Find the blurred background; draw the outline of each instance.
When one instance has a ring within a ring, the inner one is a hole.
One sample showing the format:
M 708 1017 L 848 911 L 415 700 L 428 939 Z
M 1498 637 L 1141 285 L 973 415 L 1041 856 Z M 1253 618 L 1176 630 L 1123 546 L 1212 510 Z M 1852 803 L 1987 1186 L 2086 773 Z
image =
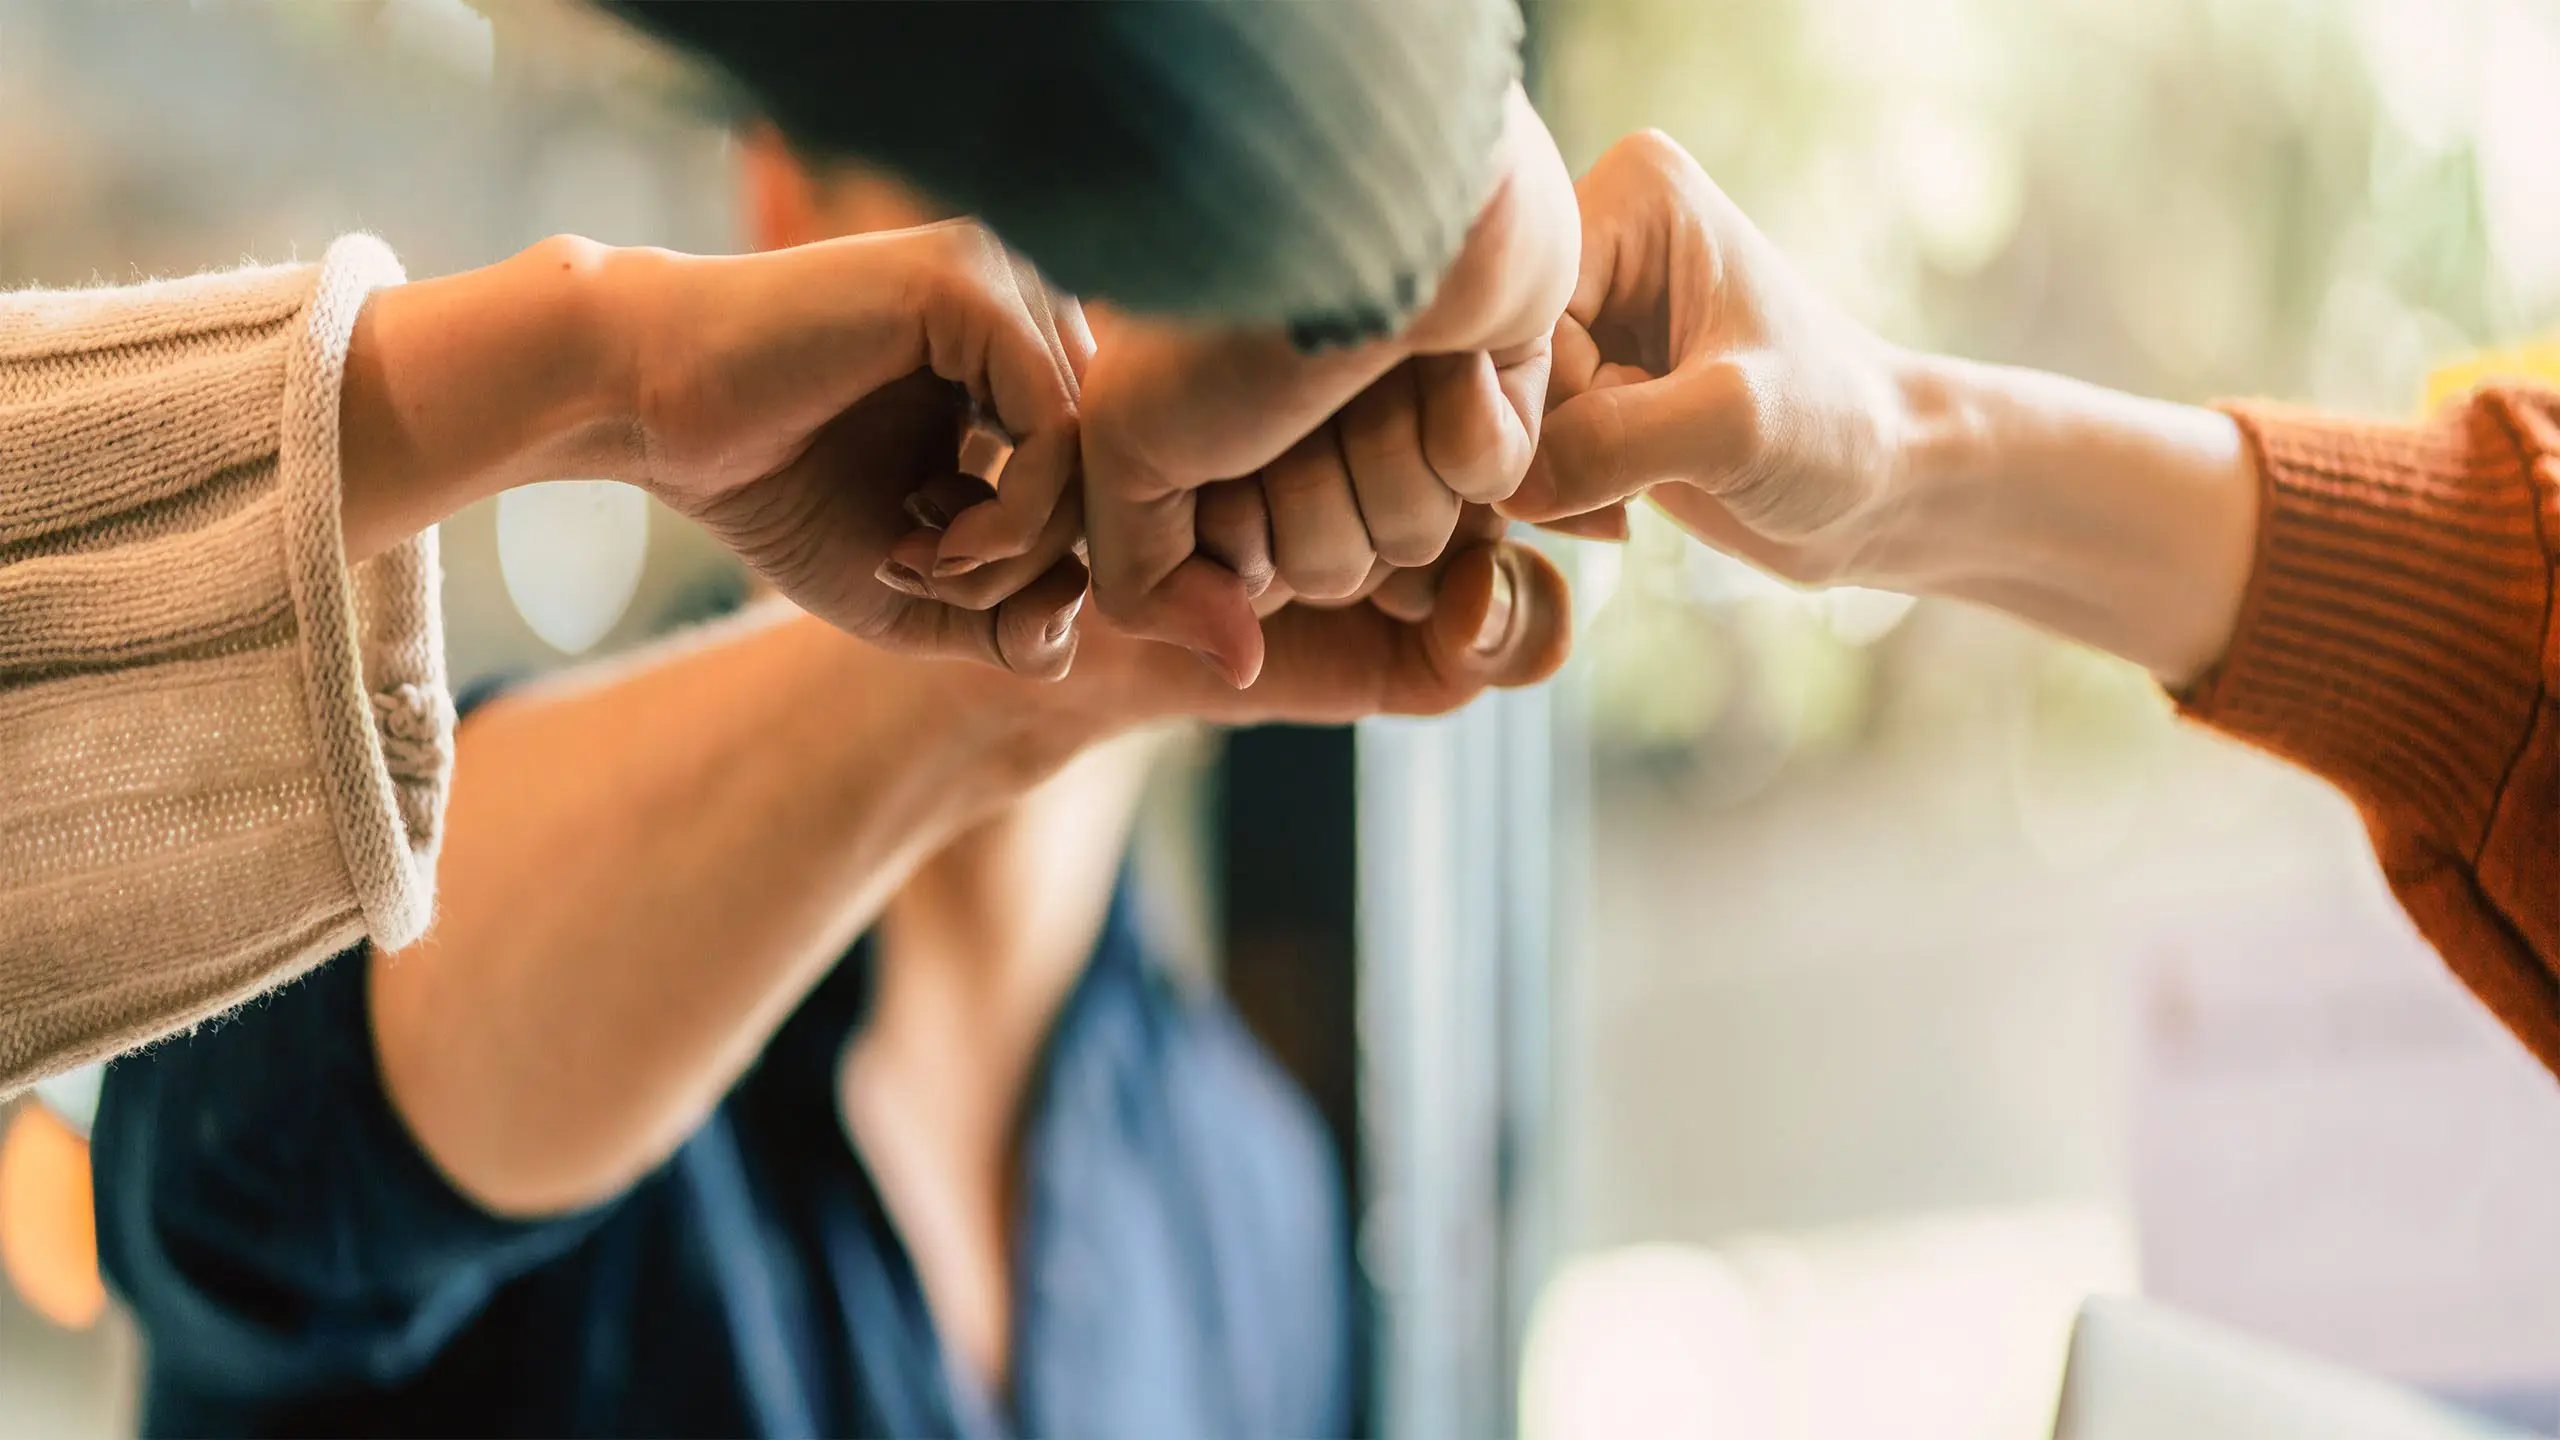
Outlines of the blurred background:
M 2397 915 L 2345 805 L 2321 787 L 2183 727 L 2144 676 L 1976 612 L 1855 592 L 1797 594 L 1707 554 L 1643 514 L 1627 547 L 1568 546 L 1586 638 L 1562 685 L 1445 726 L 1244 736 L 1170 766 L 1141 842 L 1160 909 L 1327 1111 L 1370 1208 L 1363 1252 L 1381 1303 L 1379 1427 L 1404 1434 L 2042 1435 L 2073 1307 L 2088 1292 L 2134 1290 L 2544 1430 L 2560 1429 L 2560 1091 L 2469 1001 Z M 2264 392 L 2383 415 L 2412 413 L 2432 368 L 2560 322 L 2560 6 L 2518 0 L 1544 0 L 1529 10 L 1535 90 L 1575 168 L 1633 127 L 1670 131 L 1811 274 L 1890 337 L 2187 400 Z M 0 0 L 0 285 L 79 284 L 316 254 L 349 228 L 385 235 L 417 276 L 484 264 L 555 231 L 698 251 L 737 248 L 727 116 L 697 78 L 565 0 Z M 619 487 L 569 484 L 516 493 L 444 527 L 456 682 L 556 668 L 722 611 L 741 585 L 707 541 Z M 135 1343 L 98 1287 L 87 1250 L 79 1085 L 0 1114 L 0 1438 L 129 1434 Z M 1384 910 L 1433 826 L 1489 792 L 1517 841 Z M 1480 981 L 1499 1041 L 1456 1049 L 1415 998 L 1430 975 Z M 1490 931 L 1422 924 L 1497 889 L 1508 907 Z M 1426 1144 L 1455 1109 L 1469 1146 Z

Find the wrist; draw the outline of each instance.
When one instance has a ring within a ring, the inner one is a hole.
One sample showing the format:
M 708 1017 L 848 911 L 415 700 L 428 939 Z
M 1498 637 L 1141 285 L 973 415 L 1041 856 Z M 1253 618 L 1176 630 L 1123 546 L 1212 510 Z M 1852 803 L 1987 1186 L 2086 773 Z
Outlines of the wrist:
M 2234 422 L 2217 412 L 2139 398 L 2042 373 L 1932 356 L 1905 356 L 1896 375 L 1906 414 L 1894 489 L 1865 583 L 1982 603 L 2144 665 L 2172 684 L 2195 677 L 2225 649 L 2254 560 L 2258 484 Z
M 1855 566 L 1854 583 L 1927 595 L 1957 594 L 2021 563 L 2002 531 L 2006 517 L 2014 512 L 2020 472 L 2001 424 L 1997 395 L 1982 367 L 1944 356 L 1895 350 L 1888 361 L 1891 389 L 1898 402 L 1889 497 Z
M 606 291 L 613 252 L 591 242 L 564 238 L 543 242 L 495 266 L 376 292 L 359 318 L 351 341 L 340 403 L 342 518 L 350 561 L 360 561 L 478 501 L 513 486 L 554 478 L 634 478 L 627 347 L 617 342 L 614 300 Z
M 527 383 L 518 406 L 512 460 L 498 488 L 553 478 L 609 479 L 638 485 L 646 477 L 638 424 L 636 319 L 648 297 L 652 273 L 679 258 L 660 251 L 612 247 L 565 234 L 539 242 L 501 265 L 522 268 L 521 293 L 507 296 L 528 318 L 520 340 L 527 362 L 511 368 L 510 378 Z

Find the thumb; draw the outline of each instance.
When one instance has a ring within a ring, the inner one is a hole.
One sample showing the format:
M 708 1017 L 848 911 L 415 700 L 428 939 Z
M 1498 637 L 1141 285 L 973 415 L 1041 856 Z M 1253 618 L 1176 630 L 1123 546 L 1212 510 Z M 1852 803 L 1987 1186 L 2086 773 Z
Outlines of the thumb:
M 1521 486 L 1497 509 L 1510 518 L 1539 522 L 1593 511 L 1634 496 L 1662 482 L 1688 481 L 1716 489 L 1720 478 L 1737 470 L 1751 450 L 1756 410 L 1747 377 L 1737 366 L 1718 364 L 1678 370 L 1663 378 L 1594 388 L 1572 398 L 1547 416 L 1539 446 Z

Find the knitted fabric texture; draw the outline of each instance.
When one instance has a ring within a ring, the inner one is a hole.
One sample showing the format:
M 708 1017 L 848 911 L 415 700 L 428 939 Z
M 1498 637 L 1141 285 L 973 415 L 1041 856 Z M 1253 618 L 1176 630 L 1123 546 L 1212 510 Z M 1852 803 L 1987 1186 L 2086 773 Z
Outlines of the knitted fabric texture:
M 2560 1075 L 2560 633 L 2553 616 L 2560 585 L 2560 394 L 2526 386 L 2479 390 L 2419 427 L 2350 421 L 2257 404 L 2230 407 L 2257 457 L 2264 487 L 2257 563 L 2232 644 L 2221 666 L 2182 701 L 2190 715 L 2331 779 L 2359 807 L 2392 890 L 2457 975 L 2555 1075 Z
M 319 265 L 247 269 L 122 288 L 0 294 L 0 1096 L 49 1073 L 118 1053 L 211 1016 L 366 936 L 395 948 L 425 931 L 452 755 L 452 707 L 443 668 L 433 531 L 352 569 L 345 563 L 339 521 L 338 400 L 348 346 L 365 297 L 404 278 L 386 246 L 359 235 L 335 243 Z

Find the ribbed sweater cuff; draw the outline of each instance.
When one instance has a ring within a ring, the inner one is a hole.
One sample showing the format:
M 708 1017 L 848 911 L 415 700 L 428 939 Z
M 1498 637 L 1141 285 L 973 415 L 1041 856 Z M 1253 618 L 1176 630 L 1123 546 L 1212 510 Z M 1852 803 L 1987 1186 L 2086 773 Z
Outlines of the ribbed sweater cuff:
M 373 942 L 393 950 L 419 939 L 431 919 L 435 864 L 450 776 L 454 714 L 443 663 L 438 536 L 432 527 L 359 567 L 347 566 L 342 531 L 339 406 L 354 324 L 372 291 L 403 283 L 405 274 L 386 244 L 357 233 L 334 242 L 322 261 L 314 290 L 287 349 L 285 404 L 278 454 L 288 578 L 302 644 L 313 743 L 352 885 Z
M 346 357 L 366 296 L 402 276 L 381 242 L 354 236 L 333 245 L 320 265 L 226 272 L 126 288 L 0 295 L 0 1090 L 193 1024 L 366 935 L 395 948 L 424 931 L 451 758 L 451 710 L 441 655 L 432 530 L 350 568 L 340 533 L 339 402 Z
M 2264 485 L 2258 558 L 2231 647 L 2217 669 L 2180 700 L 2188 714 L 2331 779 L 2378 825 L 2469 862 L 2477 857 L 2503 788 L 2534 722 L 2550 581 L 2537 521 L 2532 461 L 2505 408 L 2492 402 L 2459 407 L 2424 427 L 2380 425 L 2251 403 L 2229 405 L 2259 463 Z

